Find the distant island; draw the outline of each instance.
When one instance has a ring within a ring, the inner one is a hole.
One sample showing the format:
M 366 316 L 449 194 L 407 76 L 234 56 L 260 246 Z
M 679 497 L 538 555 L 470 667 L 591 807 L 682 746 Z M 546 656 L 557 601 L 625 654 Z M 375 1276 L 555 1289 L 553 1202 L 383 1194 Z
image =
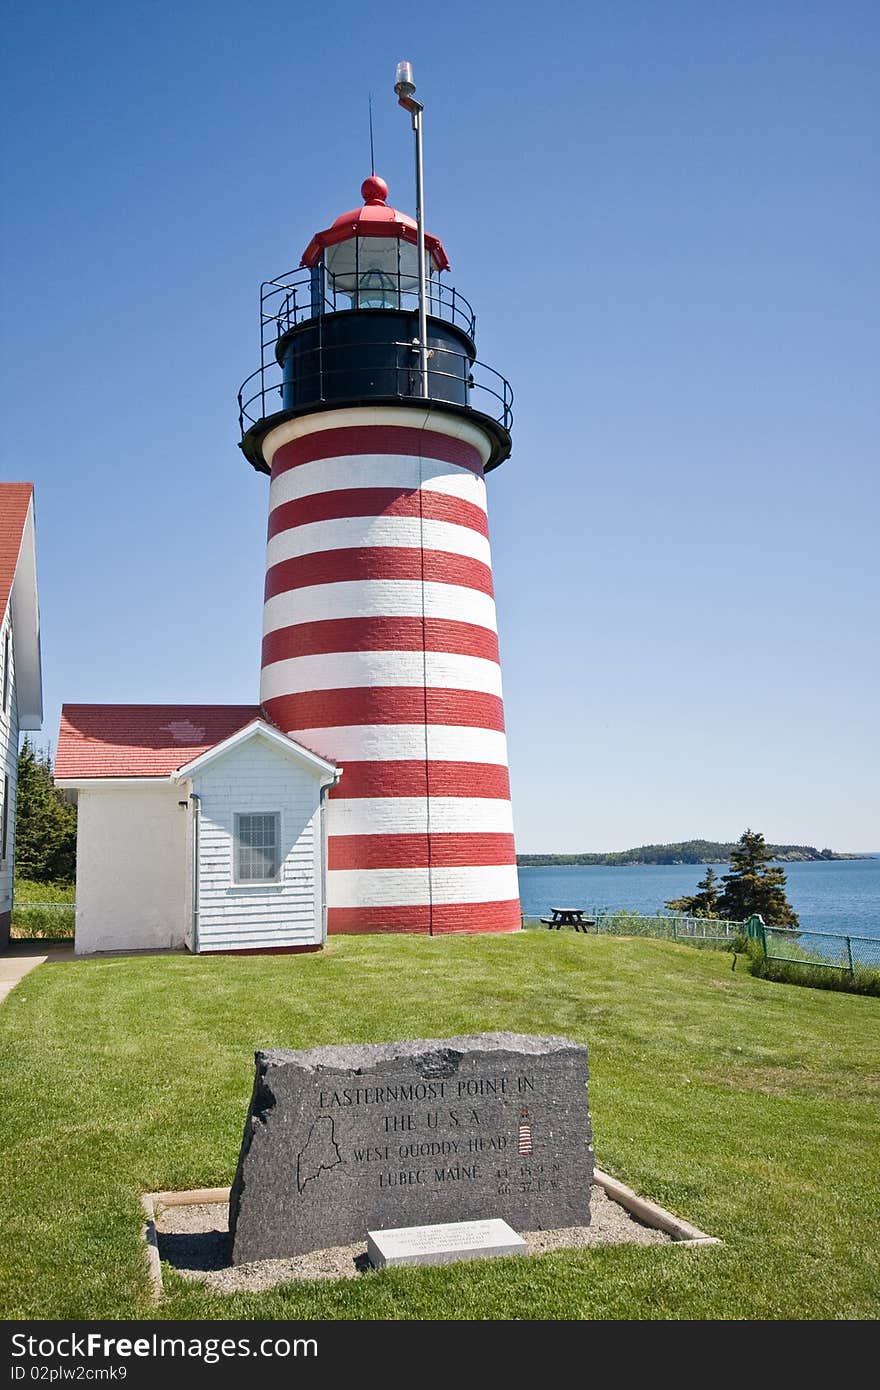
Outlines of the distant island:
M 522 867 L 563 866 L 607 866 L 665 864 L 671 865 L 727 863 L 735 843 L 723 843 L 704 840 L 693 840 L 674 844 L 647 845 L 619 852 L 568 854 L 517 854 L 517 864 Z M 772 859 L 784 862 L 836 861 L 860 860 L 871 856 L 854 853 L 843 853 L 802 845 L 769 845 Z

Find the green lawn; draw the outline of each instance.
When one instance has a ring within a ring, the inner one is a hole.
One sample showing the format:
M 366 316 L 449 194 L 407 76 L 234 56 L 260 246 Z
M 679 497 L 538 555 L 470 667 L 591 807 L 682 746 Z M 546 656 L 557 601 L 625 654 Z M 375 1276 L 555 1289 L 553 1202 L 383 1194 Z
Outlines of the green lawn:
M 401 1270 L 325 1284 L 291 1283 L 269 1294 L 226 1297 L 210 1294 L 167 1271 L 163 1316 L 221 1318 L 868 1318 L 880 1314 L 878 1142 L 880 1035 L 878 1001 L 757 980 L 727 954 L 656 941 L 525 933 L 503 937 L 337 939 L 319 956 L 206 958 L 167 956 L 47 964 L 25 979 L 0 1009 L 0 1085 L 3 1095 L 0 1171 L 0 1282 L 3 1316 L 73 1318 L 151 1316 L 140 1230 L 139 1192 L 229 1183 L 233 1173 L 252 1081 L 254 1048 L 446 1035 L 498 1029 L 565 1034 L 590 1047 L 596 1152 L 598 1164 L 725 1241 L 704 1249 L 617 1247 L 439 1269 Z

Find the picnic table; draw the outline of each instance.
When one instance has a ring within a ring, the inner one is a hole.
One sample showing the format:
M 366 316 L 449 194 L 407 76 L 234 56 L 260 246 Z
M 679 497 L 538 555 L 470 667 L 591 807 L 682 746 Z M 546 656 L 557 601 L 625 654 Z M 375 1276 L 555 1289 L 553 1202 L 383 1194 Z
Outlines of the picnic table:
M 584 910 L 567 907 L 551 908 L 552 918 L 541 918 L 542 923 L 551 929 L 559 930 L 562 926 L 571 926 L 577 931 L 587 932 L 590 926 L 596 926 L 596 919 L 587 917 Z

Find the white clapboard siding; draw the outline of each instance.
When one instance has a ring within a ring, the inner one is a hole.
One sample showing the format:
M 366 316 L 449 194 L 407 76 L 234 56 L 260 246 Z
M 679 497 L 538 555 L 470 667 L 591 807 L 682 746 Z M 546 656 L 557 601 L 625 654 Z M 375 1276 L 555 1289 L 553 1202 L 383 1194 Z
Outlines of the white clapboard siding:
M 14 866 L 15 822 L 19 732 L 13 645 L 11 638 L 11 616 L 8 608 L 0 627 L 0 701 L 2 701 L 3 671 L 2 666 L 7 630 L 10 634 L 9 651 L 9 691 L 7 708 L 0 707 L 0 793 L 0 815 L 2 813 L 3 776 L 8 777 L 7 839 L 6 856 L 0 860 L 0 914 L 10 913 L 12 906 Z
M 322 941 L 322 862 L 320 788 L 316 773 L 259 739 L 251 739 L 193 776 L 193 789 L 200 798 L 199 832 L 199 948 L 202 952 L 314 945 Z M 236 813 L 277 813 L 280 818 L 282 865 L 280 883 L 268 885 L 237 885 L 234 880 L 234 830 Z

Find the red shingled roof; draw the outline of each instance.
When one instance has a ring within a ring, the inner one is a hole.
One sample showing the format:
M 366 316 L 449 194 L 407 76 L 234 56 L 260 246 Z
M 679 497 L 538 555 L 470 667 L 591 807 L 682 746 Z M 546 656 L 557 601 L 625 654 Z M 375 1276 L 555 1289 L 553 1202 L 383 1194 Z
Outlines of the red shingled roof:
M 259 705 L 69 705 L 63 705 L 54 772 L 57 779 L 167 776 L 231 735 L 258 717 L 271 724 Z
M 32 483 L 0 483 L 0 622 L 5 615 L 20 550 L 24 526 L 33 491 Z

